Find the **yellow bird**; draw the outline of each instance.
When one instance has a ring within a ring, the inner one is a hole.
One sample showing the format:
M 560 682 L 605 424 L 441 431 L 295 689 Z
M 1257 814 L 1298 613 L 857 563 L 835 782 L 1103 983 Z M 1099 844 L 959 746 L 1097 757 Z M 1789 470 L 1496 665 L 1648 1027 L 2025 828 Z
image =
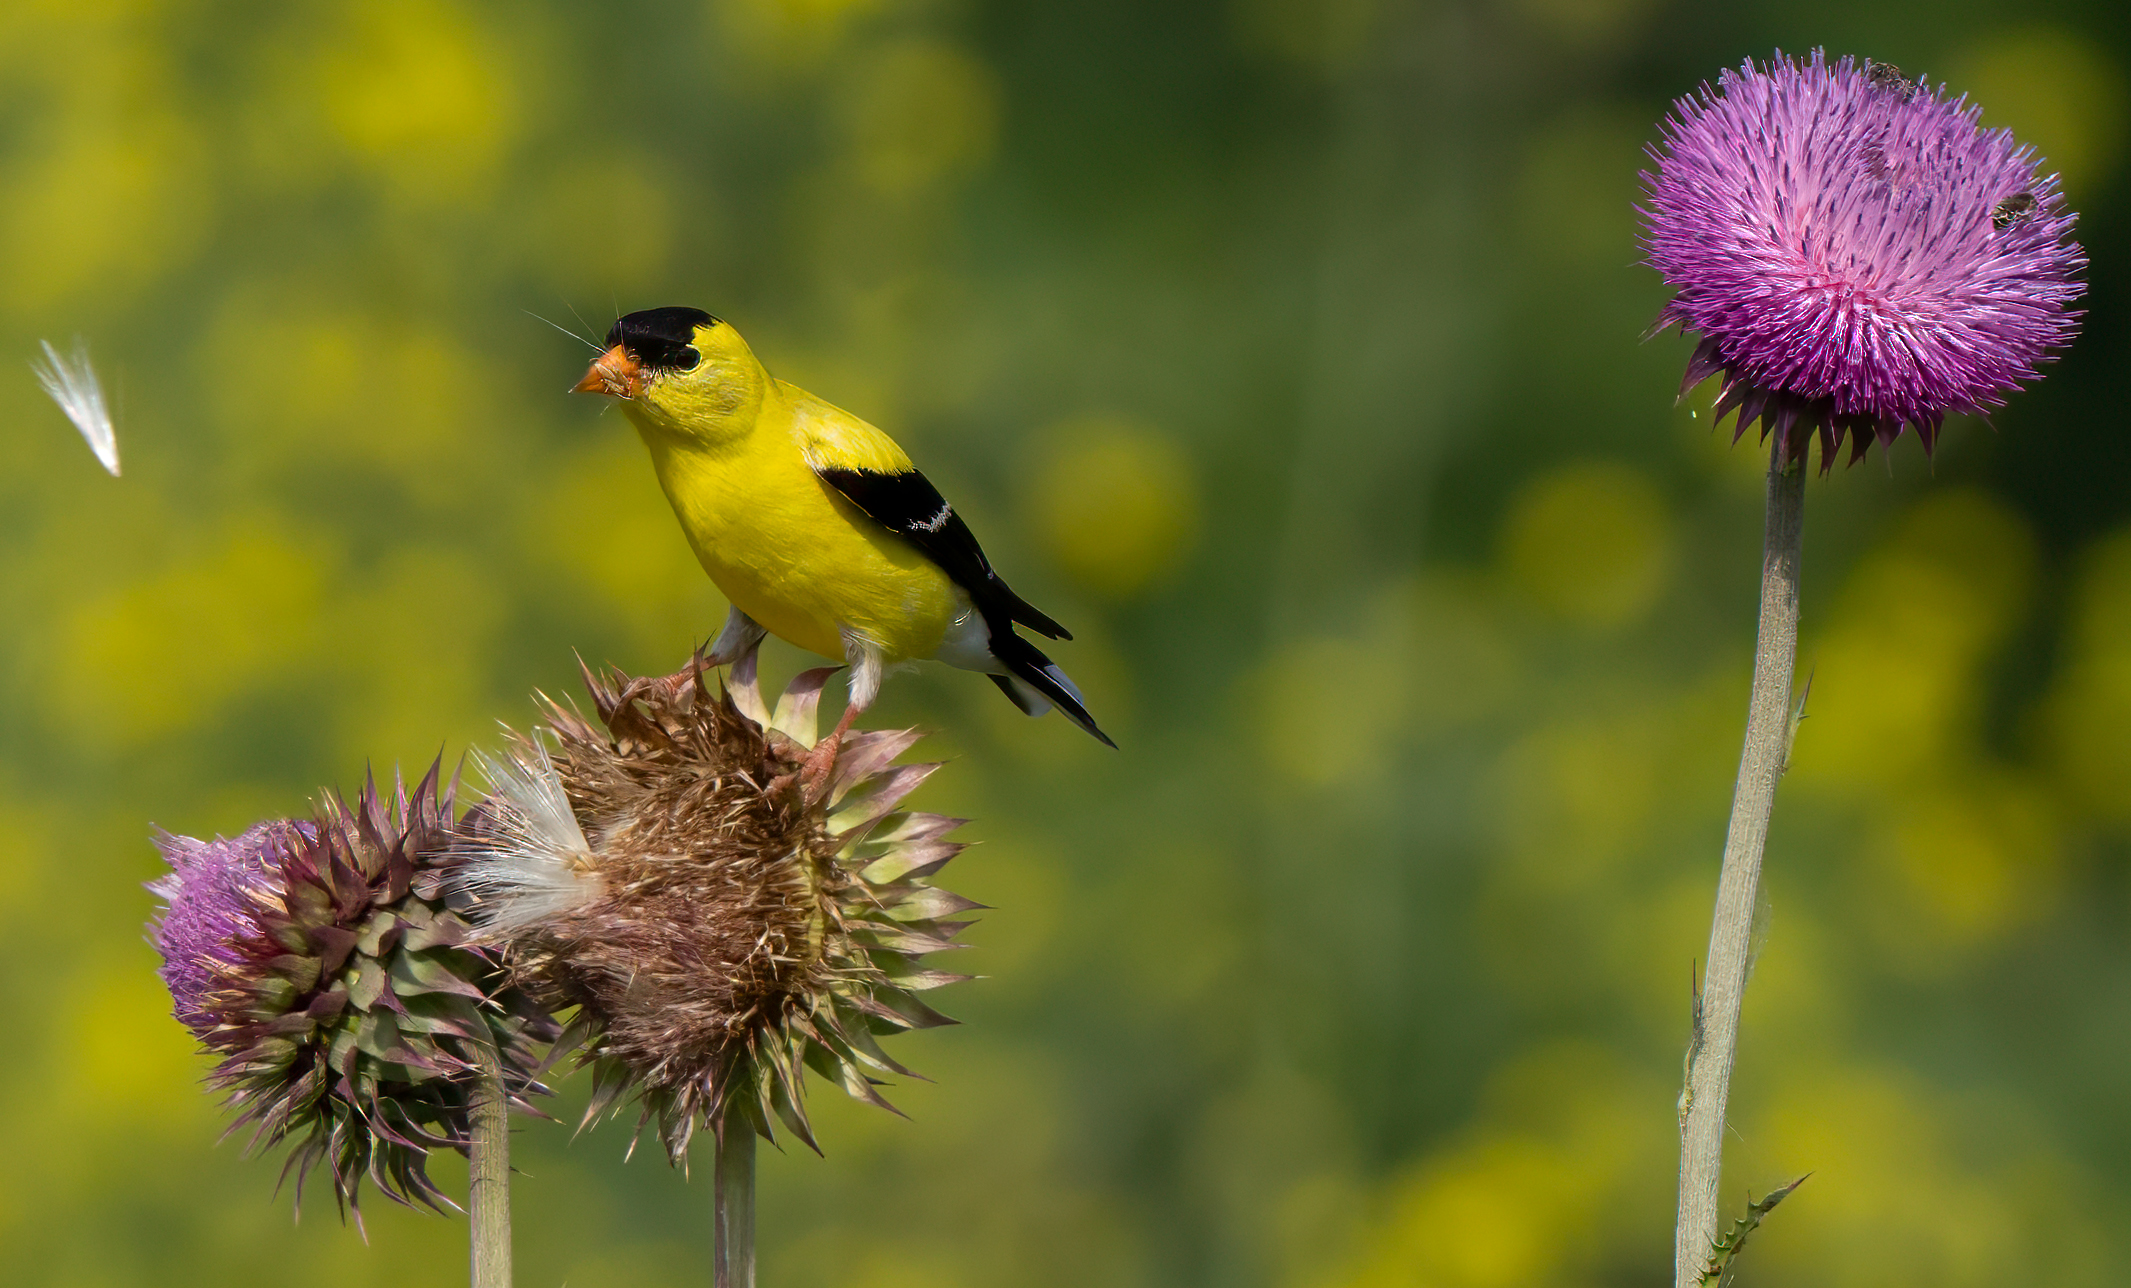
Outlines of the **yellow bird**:
M 986 674 L 1024 712 L 1037 716 L 1055 706 L 1099 741 L 1115 746 L 1096 724 L 1071 680 L 1013 627 L 1018 622 L 1051 639 L 1071 639 L 1063 627 L 1016 595 L 993 570 L 967 525 L 886 432 L 768 373 L 733 327 L 696 308 L 668 307 L 630 313 L 617 321 L 577 390 L 616 398 L 648 449 L 660 483 L 700 563 L 732 607 L 709 658 L 715 666 L 736 661 L 758 647 L 765 633 L 850 665 L 849 704 L 824 748 L 829 759 L 855 716 L 875 701 L 885 669 L 918 658 Z

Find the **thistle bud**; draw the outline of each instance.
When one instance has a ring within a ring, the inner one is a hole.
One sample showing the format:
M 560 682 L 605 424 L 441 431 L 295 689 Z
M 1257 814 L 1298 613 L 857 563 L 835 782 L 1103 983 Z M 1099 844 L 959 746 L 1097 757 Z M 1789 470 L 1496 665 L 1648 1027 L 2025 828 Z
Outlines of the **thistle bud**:
M 737 666 L 731 685 L 710 689 L 698 657 L 690 668 L 659 679 L 585 673 L 598 726 L 548 701 L 546 725 L 482 764 L 491 798 L 468 815 L 455 885 L 484 942 L 499 944 L 514 977 L 553 1009 L 577 1008 L 563 1043 L 579 1042 L 596 1078 L 588 1122 L 633 1089 L 642 1111 L 637 1130 L 655 1120 L 671 1161 L 681 1164 L 699 1122 L 772 1135 L 775 1122 L 818 1150 L 805 1112 L 801 1067 L 811 1067 L 859 1099 L 887 1108 L 875 1075 L 909 1073 L 879 1047 L 878 1035 L 949 1023 L 918 994 L 967 977 L 921 968 L 919 958 L 950 947 L 965 923 L 952 918 L 979 905 L 931 885 L 929 879 L 963 847 L 944 838 L 962 821 L 898 807 L 939 766 L 891 764 L 921 736 L 915 731 L 863 731 L 847 735 L 824 790 L 812 799 L 798 783 L 827 669 L 801 674 L 770 713 L 759 695 L 751 657 Z
M 554 1023 L 467 942 L 470 926 L 441 900 L 435 862 L 446 851 L 453 806 L 434 765 L 411 796 L 395 778 L 390 804 L 368 783 L 352 805 L 329 793 L 312 819 L 260 823 L 232 840 L 204 841 L 166 834 L 157 840 L 172 872 L 148 887 L 165 902 L 148 929 L 179 1020 L 221 1061 L 209 1076 L 259 1150 L 294 1141 L 284 1173 L 297 1175 L 297 1198 L 312 1166 L 326 1164 L 341 1212 L 357 1211 L 364 1176 L 395 1201 L 450 1206 L 425 1171 L 429 1149 L 466 1147 L 469 1091 L 480 1046 L 496 1048 L 513 1101 L 529 1109 L 537 1044 L 554 1036 Z

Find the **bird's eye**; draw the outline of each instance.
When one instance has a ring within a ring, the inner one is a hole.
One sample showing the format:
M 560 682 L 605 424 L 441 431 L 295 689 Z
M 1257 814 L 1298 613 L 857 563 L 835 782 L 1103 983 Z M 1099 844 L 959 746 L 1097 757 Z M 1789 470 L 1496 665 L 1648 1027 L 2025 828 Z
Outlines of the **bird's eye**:
M 648 370 L 660 373 L 671 373 L 692 371 L 701 364 L 700 352 L 691 346 L 655 340 L 639 340 L 626 346 L 631 358 L 640 365 Z

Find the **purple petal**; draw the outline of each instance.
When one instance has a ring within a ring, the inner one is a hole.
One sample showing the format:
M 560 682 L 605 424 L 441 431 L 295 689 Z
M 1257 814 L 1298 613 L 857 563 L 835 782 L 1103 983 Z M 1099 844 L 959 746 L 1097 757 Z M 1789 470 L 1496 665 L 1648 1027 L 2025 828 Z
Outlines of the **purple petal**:
M 1784 437 L 1795 459 L 1809 435 L 1822 437 L 1823 455 L 1869 423 L 1875 438 L 1911 425 L 1929 445 L 1947 414 L 1981 414 L 2039 375 L 2038 364 L 2077 334 L 2084 259 L 2054 174 L 2041 173 L 2036 156 L 2004 130 L 1982 130 L 1977 105 L 1904 80 L 1896 89 L 1847 57 L 1830 64 L 1817 51 L 1801 63 L 1778 54 L 1765 68 L 1749 62 L 1676 105 L 1644 180 L 1647 259 L 1678 292 L 1659 320 L 1680 323 L 1702 336 L 1683 389 L 1708 377 L 1719 354 L 1728 383 L 1719 407 L 1738 410 L 1738 432 L 1757 420 Z

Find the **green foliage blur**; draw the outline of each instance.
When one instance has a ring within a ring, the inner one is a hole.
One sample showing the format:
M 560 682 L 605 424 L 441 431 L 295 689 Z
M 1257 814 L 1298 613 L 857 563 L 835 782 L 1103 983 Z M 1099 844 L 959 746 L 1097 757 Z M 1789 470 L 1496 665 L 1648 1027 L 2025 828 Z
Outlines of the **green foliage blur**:
M 1668 100 L 1742 58 L 1821 45 L 1947 79 L 2062 167 L 2094 263 L 2087 333 L 2043 384 L 1925 458 L 1912 438 L 1809 489 L 1803 661 L 1814 687 L 1769 848 L 1766 942 L 1748 998 L 1726 1187 L 1736 1201 L 1812 1170 L 1738 1263 L 1741 1285 L 2104 1285 L 2131 1254 L 2131 622 L 2131 455 L 2123 446 L 2126 10 L 2103 0 L 1747 0 L 776 0 L 162 4 L 149 0 L 9 0 L 0 7 L 0 373 L 0 589 L 0 1281 L 11 1285 L 450 1284 L 463 1275 L 464 1224 L 370 1203 L 367 1244 L 316 1192 L 296 1225 L 269 1161 L 230 1142 L 142 943 L 154 825 L 204 837 L 303 809 L 315 789 L 461 752 L 577 685 L 572 657 L 669 671 L 723 619 L 622 419 L 566 391 L 617 310 L 691 303 L 734 321 L 774 371 L 890 429 L 958 504 L 1017 587 L 1079 633 L 1059 654 L 1124 750 L 1015 713 L 975 677 L 928 667 L 890 681 L 878 722 L 923 722 L 950 765 L 919 802 L 977 819 L 951 885 L 993 906 L 954 965 L 986 976 L 940 996 L 965 1027 L 898 1039 L 894 1054 L 936 1080 L 891 1088 L 907 1122 L 815 1090 L 825 1157 L 764 1154 L 764 1285 L 1231 1285 L 1291 1288 L 1654 1284 L 1670 1271 L 1675 1101 L 1747 694 L 1764 454 L 1711 429 L 1708 389 L 1672 407 L 1686 340 L 1636 341 L 1665 295 L 1635 246 L 1636 172 Z M 569 1080 L 557 1116 L 519 1131 L 519 1283 L 576 1287 L 708 1282 L 708 1156 L 685 1178 L 611 1122 L 571 1135 L 584 1086 Z M 80 333 L 114 388 L 125 477 L 106 478 L 27 371 L 38 340 Z M 773 674 L 812 663 L 772 644 Z

